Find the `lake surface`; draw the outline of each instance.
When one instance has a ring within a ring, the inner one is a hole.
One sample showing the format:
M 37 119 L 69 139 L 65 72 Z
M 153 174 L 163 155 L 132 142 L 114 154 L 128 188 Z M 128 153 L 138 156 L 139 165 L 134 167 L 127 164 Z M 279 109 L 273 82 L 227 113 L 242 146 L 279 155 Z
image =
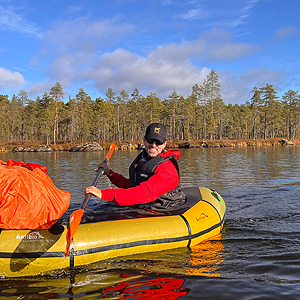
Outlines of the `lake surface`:
M 182 186 L 203 186 L 215 189 L 223 196 L 227 206 L 227 215 L 224 230 L 221 234 L 191 249 L 185 248 L 120 258 L 95 264 L 92 268 L 79 270 L 76 274 L 67 274 L 63 272 L 50 276 L 16 279 L 0 279 L 0 299 L 154 299 L 300 299 L 300 212 L 299 208 L 300 194 L 300 146 L 295 146 L 195 149 L 183 149 L 180 161 Z M 77 209 L 83 200 L 84 188 L 91 185 L 96 174 L 94 170 L 98 163 L 104 159 L 106 152 L 80 153 L 57 152 L 53 153 L 0 153 L 0 159 L 4 161 L 8 159 L 43 164 L 48 168 L 48 174 L 60 189 L 68 190 L 72 194 L 70 210 Z M 138 153 L 137 151 L 115 151 L 109 163 L 112 169 L 128 176 L 128 166 Z M 99 202 L 92 197 L 87 210 L 87 214 L 98 208 Z M 108 179 L 104 176 L 100 178 L 99 187 L 106 188 L 110 186 Z

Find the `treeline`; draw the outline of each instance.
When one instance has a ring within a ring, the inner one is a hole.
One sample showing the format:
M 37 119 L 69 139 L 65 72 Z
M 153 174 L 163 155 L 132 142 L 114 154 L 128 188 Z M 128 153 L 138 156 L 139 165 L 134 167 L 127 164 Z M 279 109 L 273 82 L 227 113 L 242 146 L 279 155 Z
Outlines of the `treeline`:
M 24 89 L 10 99 L 7 95 L 0 95 L 0 140 L 8 142 L 43 141 L 47 144 L 70 143 L 89 141 L 107 142 L 112 141 L 125 141 L 142 140 L 147 125 L 152 122 L 162 122 L 167 126 L 170 140 L 230 139 L 287 138 L 300 138 L 300 96 L 298 91 L 289 90 L 279 99 L 273 85 L 267 84 L 263 87 L 254 87 L 249 94 L 249 101 L 241 105 L 224 104 L 220 91 L 221 85 L 217 74 L 213 69 L 203 82 L 192 87 L 192 93 L 186 98 L 178 94 L 175 89 L 168 98 L 161 100 L 154 92 L 146 96 L 141 95 L 136 88 L 130 96 L 124 89 L 117 95 L 112 88 L 108 88 L 105 99 L 100 97 L 93 100 L 81 87 L 75 97 L 64 101 L 64 93 L 62 85 L 58 82 L 47 92 L 33 100 L 29 99 L 28 94 Z

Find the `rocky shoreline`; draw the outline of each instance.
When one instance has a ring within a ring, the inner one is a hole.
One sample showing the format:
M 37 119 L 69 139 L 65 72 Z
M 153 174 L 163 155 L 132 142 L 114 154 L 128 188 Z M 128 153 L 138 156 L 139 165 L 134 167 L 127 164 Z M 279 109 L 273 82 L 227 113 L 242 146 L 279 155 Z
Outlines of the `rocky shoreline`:
M 266 146 L 287 146 L 300 145 L 300 140 L 278 139 L 269 139 L 267 140 L 235 140 L 207 141 L 203 140 L 199 141 L 168 141 L 168 148 L 209 148 L 232 147 Z M 68 144 L 50 145 L 15 145 L 11 144 L 7 145 L 0 145 L 0 152 L 47 152 L 58 151 L 81 152 L 90 152 L 108 150 L 110 143 L 105 143 L 101 145 L 96 142 L 88 142 L 86 143 L 81 143 L 73 145 Z M 123 143 L 119 142 L 116 142 L 116 150 L 135 150 L 143 148 L 143 144 L 139 143 L 135 143 L 127 142 Z

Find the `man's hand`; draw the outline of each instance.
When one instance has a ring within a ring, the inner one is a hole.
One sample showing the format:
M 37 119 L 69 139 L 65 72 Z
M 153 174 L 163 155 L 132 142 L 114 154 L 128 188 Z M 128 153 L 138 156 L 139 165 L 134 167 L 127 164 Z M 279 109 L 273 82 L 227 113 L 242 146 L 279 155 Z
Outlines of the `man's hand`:
M 101 190 L 93 186 L 91 186 L 85 189 L 85 195 L 90 194 L 88 193 L 92 194 L 97 197 L 101 199 L 102 195 L 102 194 Z
M 103 173 L 107 176 L 109 175 L 110 171 L 109 167 L 108 167 L 107 163 L 100 163 L 95 171 L 98 172 L 99 169 L 102 168 L 103 168 Z

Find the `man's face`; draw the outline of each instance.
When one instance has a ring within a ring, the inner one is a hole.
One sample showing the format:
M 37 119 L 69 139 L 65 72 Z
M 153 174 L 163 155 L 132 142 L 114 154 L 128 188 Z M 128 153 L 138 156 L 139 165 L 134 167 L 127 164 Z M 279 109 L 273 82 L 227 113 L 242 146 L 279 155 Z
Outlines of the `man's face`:
M 144 140 L 145 149 L 149 156 L 151 157 L 155 157 L 161 153 L 166 146 L 167 142 L 163 143 L 157 140 Z

